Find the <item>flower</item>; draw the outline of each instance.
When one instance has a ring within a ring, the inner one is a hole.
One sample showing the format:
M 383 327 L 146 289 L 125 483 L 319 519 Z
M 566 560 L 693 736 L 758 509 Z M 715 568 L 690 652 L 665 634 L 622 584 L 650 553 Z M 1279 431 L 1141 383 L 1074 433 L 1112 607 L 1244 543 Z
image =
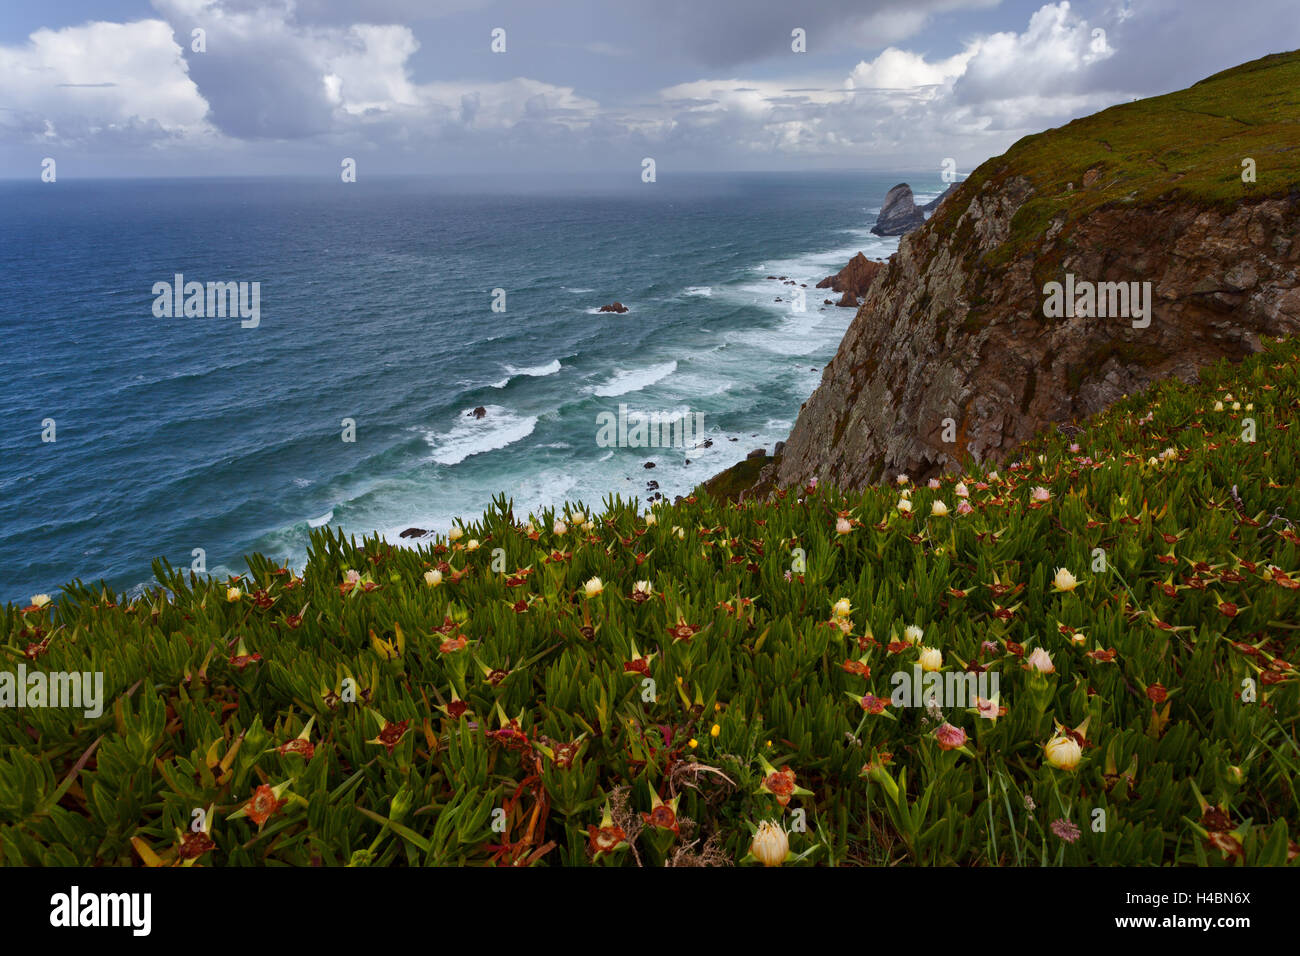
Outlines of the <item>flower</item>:
M 576 512 L 572 514 L 570 519 L 575 526 L 581 527 L 587 523 L 587 518 L 584 512 Z
M 836 618 L 846 618 L 852 613 L 851 603 L 848 598 L 841 598 L 833 605 L 833 612 Z
M 1217 412 L 1223 412 L 1225 407 L 1222 401 L 1216 401 L 1214 405 L 1213 410 Z
M 1060 734 L 1056 734 L 1044 746 L 1045 755 L 1049 763 L 1056 768 L 1068 771 L 1074 770 L 1079 764 L 1082 754 L 1081 746 L 1072 737 Z
M 279 799 L 276 788 L 264 784 L 257 787 L 254 791 L 251 798 L 241 811 L 242 815 L 246 816 L 260 827 L 274 814 L 286 804 L 286 800 Z
M 935 738 L 940 748 L 946 751 L 957 749 L 965 745 L 966 739 L 966 734 L 964 730 L 945 722 L 935 732 Z
M 1055 576 L 1053 580 L 1053 590 L 1057 592 L 1071 592 L 1076 588 L 1079 582 L 1069 570 L 1064 568 L 1057 568 L 1055 571 Z
M 51 603 L 51 598 L 46 594 L 36 594 L 31 597 L 30 606 L 38 610 L 41 609 Z
M 1051 822 L 1050 828 L 1057 837 L 1069 843 L 1073 843 L 1079 838 L 1081 830 L 1070 820 L 1059 818 Z
M 603 592 L 604 588 L 603 583 L 599 577 L 592 577 L 584 584 L 584 593 L 587 598 L 594 598 Z
M 947 516 L 950 511 L 944 502 L 940 500 L 936 500 L 932 503 L 931 512 L 932 516 L 940 517 Z
M 958 482 L 953 489 L 957 497 L 965 499 L 969 497 L 969 490 L 967 486 L 964 482 Z
M 923 671 L 931 672 L 941 670 L 943 659 L 942 652 L 935 648 L 929 647 L 925 647 L 920 650 L 919 662 Z
M 904 497 L 900 499 L 897 505 L 897 510 L 902 513 L 909 514 L 912 512 L 912 504 L 910 500 Z
M 941 486 L 941 482 L 936 478 L 931 478 L 928 482 L 928 487 L 932 490 L 938 490 Z
M 1036 486 L 1031 491 L 1031 498 L 1034 502 L 1041 503 L 1047 502 L 1051 497 L 1051 493 L 1047 488 L 1040 486 Z
M 923 631 L 919 626 L 913 625 L 908 625 L 904 631 L 904 638 L 907 643 L 912 644 L 919 644 L 923 636 Z
M 1025 666 L 1034 670 L 1040 673 L 1047 674 L 1055 672 L 1055 668 L 1048 652 L 1042 648 L 1035 648 L 1025 659 Z
M 477 550 L 481 546 L 478 539 L 471 539 L 466 546 L 466 551 L 473 551 Z
M 974 509 L 967 500 L 963 499 L 959 503 L 956 510 L 958 514 L 963 515 L 972 513 Z
M 599 858 L 603 854 L 611 853 L 627 848 L 626 835 L 622 828 L 614 824 L 610 807 L 607 802 L 603 811 L 600 826 L 588 825 L 589 845 L 595 858 Z
M 896 478 L 897 484 L 901 486 L 908 484 L 910 480 L 907 474 L 903 473 L 899 473 Z
M 664 802 L 656 792 L 652 791 L 652 808 L 650 812 L 640 814 L 647 825 L 679 834 L 680 830 L 677 818 L 677 807 L 681 795 L 675 797 L 669 802 Z
M 434 569 L 425 572 L 423 577 L 426 584 L 431 587 L 436 587 L 440 585 L 443 577 L 441 571 Z
M 553 531 L 556 536 L 567 534 L 568 525 L 562 520 L 555 520 L 553 527 Z
M 657 519 L 656 515 L 652 512 L 646 514 L 645 518 L 645 522 L 647 526 L 653 526 L 657 523 Z
M 789 856 L 789 844 L 788 835 L 783 827 L 773 821 L 763 821 L 759 825 L 751 843 L 750 852 L 756 860 L 764 866 L 771 867 L 780 866 Z
M 852 523 L 846 518 L 838 518 L 836 522 L 835 528 L 837 535 L 846 535 L 852 532 Z
M 720 734 L 720 725 L 716 723 L 711 726 L 710 733 L 710 737 L 717 738 Z
M 447 536 L 449 541 L 456 542 L 464 535 L 463 529 L 458 525 L 453 525 L 449 530 Z
M 653 593 L 651 582 L 644 580 L 635 581 L 631 596 L 633 600 L 639 603 L 643 602 L 651 597 Z

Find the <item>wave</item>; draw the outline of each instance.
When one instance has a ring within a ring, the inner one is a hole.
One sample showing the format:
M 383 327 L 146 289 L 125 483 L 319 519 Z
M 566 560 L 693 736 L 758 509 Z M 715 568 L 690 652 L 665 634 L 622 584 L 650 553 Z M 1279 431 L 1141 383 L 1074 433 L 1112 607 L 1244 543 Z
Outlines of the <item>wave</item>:
M 712 288 L 708 286 L 693 286 L 686 289 L 682 294 L 686 296 L 712 297 L 713 293 Z
M 559 372 L 562 366 L 560 360 L 556 359 L 545 365 L 519 368 L 509 365 L 504 366 L 506 377 L 492 384 L 492 388 L 504 388 L 514 378 L 518 376 L 527 377 L 545 377 Z
M 677 362 L 673 360 L 642 369 L 630 370 L 617 369 L 612 378 L 603 384 L 592 389 L 592 394 L 602 397 L 613 397 L 641 390 L 654 384 L 677 371 Z
M 332 509 L 325 514 L 316 518 L 307 519 L 308 526 L 312 528 L 318 528 L 328 524 L 334 519 L 334 510 Z
M 522 416 L 500 406 L 493 405 L 485 407 L 486 415 L 481 419 L 474 418 L 471 410 L 466 410 L 452 429 L 444 433 L 426 432 L 424 438 L 433 450 L 432 459 L 439 464 L 456 465 L 471 456 L 500 449 L 528 437 L 536 427 L 539 419 L 535 416 Z

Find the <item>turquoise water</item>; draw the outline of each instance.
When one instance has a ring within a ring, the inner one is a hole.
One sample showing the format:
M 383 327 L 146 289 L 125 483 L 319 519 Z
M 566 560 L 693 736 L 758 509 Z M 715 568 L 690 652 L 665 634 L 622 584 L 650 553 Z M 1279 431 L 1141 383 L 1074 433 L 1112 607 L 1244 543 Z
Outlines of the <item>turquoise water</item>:
M 868 234 L 885 190 L 905 179 L 925 202 L 943 189 L 937 175 L 832 173 L 671 176 L 652 184 L 595 179 L 522 183 L 429 178 L 343 183 L 280 180 L 114 181 L 0 184 L 0 586 L 0 600 L 21 600 L 79 577 L 128 591 L 148 583 L 156 555 L 188 567 L 193 549 L 204 548 L 209 573 L 237 573 L 252 550 L 301 565 L 312 525 L 396 536 L 409 525 L 444 531 L 458 515 L 473 516 L 504 491 L 520 513 L 568 499 L 598 506 L 603 494 L 646 497 L 651 478 L 670 499 L 761 447 L 783 440 L 850 321 L 853 310 L 824 307 L 814 284 L 859 252 L 884 258 L 898 243 Z M 187 280 L 259 282 L 260 325 L 244 329 L 237 317 L 155 318 L 153 285 L 178 273 Z M 702 414 L 710 449 L 610 448 L 597 442 L 598 415 L 629 411 Z M 806 283 L 807 311 L 794 312 L 789 287 L 768 274 Z M 596 314 L 597 307 L 617 299 L 631 309 L 624 315 Z M 504 289 L 506 312 L 493 312 L 493 289 Z M 343 442 L 343 419 L 355 420 L 355 442 Z M 55 442 L 41 441 L 45 420 L 53 418 Z

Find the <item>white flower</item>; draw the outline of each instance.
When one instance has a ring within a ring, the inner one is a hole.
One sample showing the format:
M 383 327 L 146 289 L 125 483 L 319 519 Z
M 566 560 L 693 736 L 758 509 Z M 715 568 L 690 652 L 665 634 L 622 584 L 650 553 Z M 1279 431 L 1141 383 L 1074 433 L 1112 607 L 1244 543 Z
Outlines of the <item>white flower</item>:
M 1178 457 L 1178 453 L 1176 449 L 1171 447 L 1167 448 L 1161 453 L 1160 458 L 1166 460 L 1176 459 Z
M 426 584 L 431 587 L 436 587 L 441 584 L 443 576 L 439 570 L 435 569 L 424 572 L 423 576 Z
M 931 478 L 928 483 L 928 487 L 932 490 L 938 490 L 941 486 L 941 482 L 936 478 Z
M 1048 652 L 1042 648 L 1035 648 L 1025 659 L 1028 666 L 1040 673 L 1054 673 L 1055 669 Z
M 921 649 L 919 657 L 919 663 L 923 671 L 930 672 L 941 670 L 943 659 L 941 651 L 935 648 L 929 647 L 925 647 Z
M 555 535 L 559 536 L 567 533 L 568 527 L 566 523 L 562 520 L 555 520 L 553 527 L 553 531 Z
M 575 512 L 570 519 L 574 525 L 581 527 L 583 525 L 587 523 L 587 518 L 583 512 Z
M 584 584 L 584 592 L 586 597 L 592 598 L 602 593 L 604 589 L 603 583 L 599 577 L 592 577 Z
M 897 510 L 902 513 L 909 514 L 912 512 L 912 504 L 910 500 L 906 498 L 900 498 L 900 499 L 897 505 Z
M 480 542 L 476 539 L 471 539 L 466 546 L 466 551 L 473 551 L 477 550 L 480 546 Z
M 988 473 L 986 477 L 989 482 L 997 481 L 999 476 L 997 470 Z
M 35 594 L 31 598 L 30 605 L 38 608 L 43 608 L 52 602 L 48 594 Z
M 1061 735 L 1056 735 L 1044 746 L 1045 754 L 1050 764 L 1056 768 L 1069 771 L 1075 769 L 1080 761 L 1082 754 L 1080 746 L 1072 737 Z
M 1237 411 L 1241 410 L 1241 402 L 1233 402 L 1232 407 L 1233 411 Z
M 653 526 L 657 523 L 657 519 L 656 515 L 652 512 L 646 514 L 645 518 L 645 522 L 647 526 Z
M 763 865 L 769 867 L 780 866 L 785 860 L 789 853 L 788 835 L 783 827 L 770 821 L 763 821 L 759 825 L 750 847 L 751 854 Z
M 1253 407 L 1253 403 L 1247 403 L 1245 406 L 1245 410 L 1248 411 L 1253 411 L 1254 405 Z
M 919 644 L 923 637 L 923 630 L 919 626 L 913 625 L 908 625 L 904 631 L 904 638 L 907 643 L 912 644 Z
M 931 513 L 934 516 L 939 517 L 948 516 L 949 510 L 944 502 L 940 500 L 935 500 L 932 504 Z
M 650 582 L 645 580 L 635 581 L 633 588 L 633 592 L 638 594 L 651 595 L 653 590 Z
M 853 528 L 851 522 L 846 518 L 838 518 L 835 527 L 836 533 L 840 535 L 846 535 L 852 532 Z
M 959 482 L 954 489 L 956 496 L 962 498 L 969 498 L 969 490 L 967 486 L 964 482 Z
M 1222 412 L 1225 408 L 1223 401 L 1216 401 L 1213 410 L 1217 412 Z
M 896 480 L 897 484 L 901 486 L 908 484 L 910 480 L 908 476 L 904 473 L 898 473 Z
M 454 542 L 458 541 L 464 534 L 463 529 L 458 525 L 453 525 L 449 530 L 447 536 L 449 541 Z
M 847 617 L 852 613 L 851 603 L 848 598 L 842 598 L 835 602 L 833 609 L 835 617 L 843 619 Z
M 1051 499 L 1051 493 L 1046 487 L 1038 486 L 1031 489 L 1031 497 L 1033 501 L 1042 503 Z
M 534 524 L 531 520 L 525 526 L 524 530 L 526 534 L 531 536 L 532 534 L 536 533 L 536 529 Z
M 1077 587 L 1078 582 L 1074 575 L 1068 570 L 1064 568 L 1056 568 L 1055 575 L 1053 581 L 1053 586 L 1054 590 L 1068 592 L 1072 591 Z

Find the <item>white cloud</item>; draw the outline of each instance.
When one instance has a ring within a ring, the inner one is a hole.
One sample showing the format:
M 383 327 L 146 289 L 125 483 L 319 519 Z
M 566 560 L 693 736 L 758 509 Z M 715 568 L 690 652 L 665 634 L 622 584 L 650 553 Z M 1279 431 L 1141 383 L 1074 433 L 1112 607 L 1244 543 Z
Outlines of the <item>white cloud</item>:
M 98 137 L 150 139 L 200 135 L 209 131 L 205 118 L 209 107 L 187 72 L 186 63 L 168 25 L 157 19 L 126 23 L 93 22 L 57 30 L 42 29 L 33 33 L 25 44 L 0 47 L 0 101 L 6 108 L 0 112 L 0 124 L 19 139 L 38 139 L 53 143 L 90 141 Z

